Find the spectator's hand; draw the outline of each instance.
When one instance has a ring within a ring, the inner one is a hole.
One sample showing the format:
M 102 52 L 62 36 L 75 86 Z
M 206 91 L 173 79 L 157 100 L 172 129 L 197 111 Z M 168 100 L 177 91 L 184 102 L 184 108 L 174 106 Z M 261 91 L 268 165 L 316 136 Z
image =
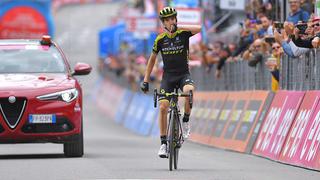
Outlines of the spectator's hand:
M 282 34 L 281 34 L 276 30 L 274 30 L 274 35 L 275 41 L 281 44 L 284 39 Z
M 145 93 L 149 91 L 149 83 L 147 82 L 142 82 L 140 86 L 141 90 Z
M 295 27 L 294 30 L 295 39 L 298 39 L 299 37 L 299 29 Z
M 295 27 L 293 23 L 289 22 L 285 21 L 287 22 L 284 22 L 284 29 L 286 33 L 288 36 L 294 33 L 294 29 Z
M 233 62 L 234 61 L 233 56 L 232 58 L 231 56 L 227 58 L 226 62 Z
M 320 38 L 319 37 L 315 37 L 312 41 L 312 44 L 313 48 L 318 48 L 319 46 Z
M 221 75 L 221 70 L 219 70 L 217 69 L 215 73 L 215 75 L 216 79 L 220 79 Z

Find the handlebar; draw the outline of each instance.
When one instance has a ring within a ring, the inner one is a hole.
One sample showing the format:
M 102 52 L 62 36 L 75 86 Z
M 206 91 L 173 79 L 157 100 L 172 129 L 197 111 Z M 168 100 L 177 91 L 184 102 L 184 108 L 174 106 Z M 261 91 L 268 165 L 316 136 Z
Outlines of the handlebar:
M 158 93 L 156 88 L 155 90 L 154 88 L 154 106 L 156 109 L 157 105 L 158 96 L 165 96 L 170 98 L 175 97 L 189 97 L 189 102 L 190 108 L 192 108 L 193 102 L 193 93 L 190 89 L 189 93 L 179 93 L 175 92 L 169 93 Z

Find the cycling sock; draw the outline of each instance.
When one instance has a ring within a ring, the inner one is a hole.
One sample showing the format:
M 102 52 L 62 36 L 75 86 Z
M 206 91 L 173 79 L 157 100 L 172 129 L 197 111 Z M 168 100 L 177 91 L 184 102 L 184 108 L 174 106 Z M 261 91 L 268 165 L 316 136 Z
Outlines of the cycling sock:
M 184 113 L 183 122 L 189 122 L 189 118 L 190 114 L 188 114 Z
M 161 146 L 163 144 L 167 144 L 167 136 L 165 135 L 161 136 L 160 135 L 161 142 Z

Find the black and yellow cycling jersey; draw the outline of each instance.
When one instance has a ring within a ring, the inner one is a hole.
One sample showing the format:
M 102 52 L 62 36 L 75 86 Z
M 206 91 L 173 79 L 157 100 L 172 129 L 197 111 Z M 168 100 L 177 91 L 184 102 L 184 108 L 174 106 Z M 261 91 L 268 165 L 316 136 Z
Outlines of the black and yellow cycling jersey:
M 155 40 L 153 47 L 153 52 L 157 54 L 160 50 L 161 53 L 164 65 L 163 70 L 164 68 L 164 73 L 188 73 L 189 71 L 188 65 L 189 45 L 189 39 L 193 34 L 189 31 L 179 30 L 174 33 L 170 35 L 166 32 L 159 35 L 157 37 Z

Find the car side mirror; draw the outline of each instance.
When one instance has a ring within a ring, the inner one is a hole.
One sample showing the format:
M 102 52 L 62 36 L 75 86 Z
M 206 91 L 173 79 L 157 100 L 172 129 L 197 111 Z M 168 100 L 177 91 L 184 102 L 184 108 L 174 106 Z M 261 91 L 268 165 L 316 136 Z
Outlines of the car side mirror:
M 74 68 L 74 71 L 72 75 L 87 75 L 91 72 L 92 68 L 89 64 L 83 63 L 77 63 Z

